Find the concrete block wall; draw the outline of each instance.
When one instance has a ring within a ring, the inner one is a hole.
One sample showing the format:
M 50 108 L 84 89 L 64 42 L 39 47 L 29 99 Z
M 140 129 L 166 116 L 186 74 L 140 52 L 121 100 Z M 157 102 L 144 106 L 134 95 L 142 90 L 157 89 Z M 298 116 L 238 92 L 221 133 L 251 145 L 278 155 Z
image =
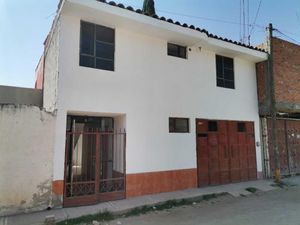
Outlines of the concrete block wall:
M 0 104 L 16 104 L 32 105 L 40 107 L 42 107 L 43 103 L 43 95 L 42 90 L 33 89 L 29 88 L 14 87 L 6 86 L 1 86 L 0 84 Z

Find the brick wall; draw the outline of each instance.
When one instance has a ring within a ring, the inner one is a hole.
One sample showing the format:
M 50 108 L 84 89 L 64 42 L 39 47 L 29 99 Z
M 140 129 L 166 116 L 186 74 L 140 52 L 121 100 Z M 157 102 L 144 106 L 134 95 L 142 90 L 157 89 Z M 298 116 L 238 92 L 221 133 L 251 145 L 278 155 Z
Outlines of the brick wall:
M 269 89 L 266 84 L 267 84 L 267 61 L 265 61 L 256 64 L 256 69 L 257 85 L 257 89 L 259 105 L 260 114 L 263 115 L 268 114 L 269 110 L 269 106 L 270 98 L 269 100 L 270 94 L 268 93 L 269 91 Z
M 300 46 L 277 38 L 273 38 L 273 59 L 274 81 L 274 87 L 276 103 L 277 110 L 281 112 L 300 112 Z M 260 115 L 268 115 L 270 111 L 270 89 L 267 64 L 266 62 L 261 62 L 256 64 L 258 94 L 260 110 Z
M 277 38 L 273 38 L 273 61 L 274 77 L 275 95 L 277 107 L 280 111 L 287 111 L 300 112 L 300 46 Z

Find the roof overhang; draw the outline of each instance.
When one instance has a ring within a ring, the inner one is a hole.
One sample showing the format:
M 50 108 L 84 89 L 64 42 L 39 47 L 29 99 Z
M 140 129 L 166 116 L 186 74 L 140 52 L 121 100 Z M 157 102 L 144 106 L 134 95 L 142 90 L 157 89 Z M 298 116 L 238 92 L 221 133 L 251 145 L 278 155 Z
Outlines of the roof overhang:
M 100 23 L 105 26 L 116 28 L 116 27 L 125 29 L 145 35 L 163 39 L 178 44 L 191 47 L 200 47 L 203 49 L 211 50 L 217 53 L 232 57 L 240 57 L 255 62 L 263 61 L 267 59 L 267 53 L 245 47 L 221 40 L 210 37 L 205 33 L 195 30 L 157 19 L 107 4 L 94 0 L 66 0 L 62 10 L 62 14 L 71 14 L 80 15 L 81 19 L 96 23 Z

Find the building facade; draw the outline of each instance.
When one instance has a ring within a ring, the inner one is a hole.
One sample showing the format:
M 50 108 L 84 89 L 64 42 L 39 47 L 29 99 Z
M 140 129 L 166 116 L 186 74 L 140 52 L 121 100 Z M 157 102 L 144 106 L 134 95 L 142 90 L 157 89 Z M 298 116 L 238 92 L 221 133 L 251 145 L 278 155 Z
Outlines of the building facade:
M 268 61 L 257 63 L 257 70 L 258 92 L 260 113 L 262 120 L 262 127 L 264 139 L 264 144 L 265 152 L 264 157 L 266 177 L 270 177 L 274 176 L 275 170 L 275 162 L 274 143 L 276 142 L 278 147 L 280 158 L 280 169 L 282 175 L 294 175 L 300 173 L 300 103 L 300 46 L 278 38 L 272 37 L 272 51 L 273 59 L 271 63 L 273 68 L 273 73 L 268 72 Z M 276 125 L 275 123 L 276 135 L 273 139 L 271 133 L 272 129 L 271 110 L 272 103 L 271 98 L 274 98 L 275 111 L 276 115 Z M 269 81 L 273 79 L 273 83 Z M 275 96 L 271 96 L 273 92 Z
M 184 24 L 180 26 L 172 21 L 144 15 L 139 12 L 133 12 L 131 7 L 124 9 L 123 5 L 109 4 L 93 0 L 85 1 L 70 0 L 62 2 L 58 15 L 46 42 L 44 57 L 43 87 L 45 109 L 57 114 L 53 167 L 53 191 L 56 197 L 55 204 L 67 206 L 79 205 L 142 195 L 255 179 L 262 176 L 262 169 L 258 107 L 256 87 L 255 64 L 268 58 L 265 52 L 215 37 L 202 30 Z
M 22 208 L 16 201 L 11 201 L 10 209 L 17 208 L 24 211 L 32 206 L 40 208 L 83 205 L 150 194 L 257 179 L 262 177 L 262 151 L 256 75 L 256 64 L 267 60 L 267 53 L 258 49 L 212 35 L 204 30 L 155 15 L 151 17 L 138 10 L 111 2 L 91 0 L 62 0 L 59 5 L 56 17 L 45 43 L 45 50 L 36 70 L 37 78 L 36 87 L 42 95 L 41 118 L 36 120 L 39 125 L 33 132 L 35 141 L 28 148 L 28 152 L 43 153 L 43 149 L 47 149 L 46 178 L 40 173 L 30 191 L 26 195 L 27 206 L 20 195 Z M 19 170 L 19 176 L 32 176 L 26 172 Z M 35 170 L 44 162 L 36 159 Z M 47 188 L 37 184 L 43 181 L 47 182 Z M 45 132 L 49 138 L 45 141 Z M 36 108 L 32 114 L 36 114 Z

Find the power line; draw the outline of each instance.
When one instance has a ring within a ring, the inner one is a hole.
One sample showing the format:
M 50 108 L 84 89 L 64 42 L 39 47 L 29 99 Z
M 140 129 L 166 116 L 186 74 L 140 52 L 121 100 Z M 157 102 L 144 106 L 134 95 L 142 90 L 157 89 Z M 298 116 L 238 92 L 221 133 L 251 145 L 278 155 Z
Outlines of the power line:
M 297 20 L 300 26 L 300 19 L 297 11 L 296 14 Z
M 48 19 L 56 14 L 56 12 L 54 12 L 45 17 L 45 19 Z
M 216 19 L 212 18 L 204 17 L 197 16 L 184 14 L 180 13 L 167 11 L 163 10 L 156 10 L 158 11 L 173 15 L 176 15 L 190 18 L 206 20 L 210 21 L 223 23 L 237 25 L 242 25 L 238 22 L 237 22 L 226 20 Z M 264 26 L 258 25 L 254 25 L 257 27 L 264 28 Z M 241 24 L 244 25 L 249 25 L 251 24 L 243 23 Z
M 287 34 L 293 35 L 294 36 L 298 36 L 296 37 L 300 36 L 299 33 L 295 33 L 290 31 L 288 31 L 284 29 L 276 28 L 278 29 L 282 32 L 286 33 Z
M 262 3 L 262 0 L 260 0 L 258 8 L 256 14 L 254 21 L 252 25 L 252 28 L 250 32 L 250 36 L 251 36 L 255 26 L 259 13 Z
M 250 22 L 250 9 L 249 0 L 247 0 L 247 25 L 248 23 L 247 30 L 248 44 L 249 46 L 250 44 L 250 24 L 249 26 Z
M 281 31 L 277 29 L 275 29 L 273 30 L 285 37 L 293 41 L 298 44 L 300 44 L 300 42 L 293 38 L 287 35 Z
M 242 22 L 243 20 L 242 24 L 244 25 L 242 25 L 243 31 L 242 43 L 244 43 L 245 35 L 245 22 L 246 24 L 245 19 L 245 0 L 242 0 L 242 16 L 243 14 L 242 19 L 243 19 Z
M 229 24 L 237 25 L 241 25 L 241 23 L 233 21 L 217 19 L 213 18 L 205 17 L 198 16 L 185 14 L 177 12 L 173 12 L 169 11 L 156 9 L 156 11 L 166 13 L 172 15 L 173 15 L 181 16 L 189 18 L 205 20 L 209 21 L 222 23 Z M 261 28 L 265 28 L 265 26 L 259 25 L 254 25 L 257 27 Z M 244 25 L 242 22 L 242 26 L 243 25 L 249 26 L 250 24 L 245 23 Z M 135 7 L 139 8 L 138 6 L 132 5 Z
M 240 0 L 240 9 L 239 13 L 240 19 L 239 17 L 240 26 L 239 24 L 240 32 L 240 43 L 242 40 L 242 0 Z

